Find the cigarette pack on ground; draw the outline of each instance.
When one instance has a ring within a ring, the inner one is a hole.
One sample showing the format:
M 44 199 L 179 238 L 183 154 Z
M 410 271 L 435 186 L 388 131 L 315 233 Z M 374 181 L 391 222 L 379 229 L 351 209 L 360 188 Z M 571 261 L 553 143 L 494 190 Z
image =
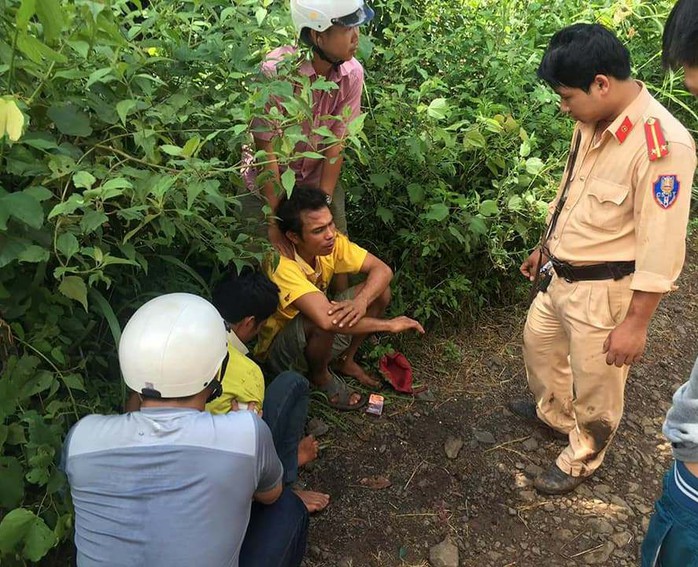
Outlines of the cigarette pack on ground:
M 384 397 L 378 394 L 371 394 L 369 398 L 368 405 L 366 412 L 373 415 L 380 416 L 382 415 L 384 404 Z

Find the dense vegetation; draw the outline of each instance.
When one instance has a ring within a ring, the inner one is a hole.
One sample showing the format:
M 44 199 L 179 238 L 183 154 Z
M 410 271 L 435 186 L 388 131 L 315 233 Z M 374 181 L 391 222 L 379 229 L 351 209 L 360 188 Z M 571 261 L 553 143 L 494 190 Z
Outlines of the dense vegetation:
M 137 0 L 3 0 L 0 15 L 0 487 L 0 560 L 4 566 L 38 560 L 71 535 L 72 514 L 63 477 L 58 468 L 62 441 L 70 425 L 85 412 L 117 410 L 124 396 L 114 354 L 121 326 L 135 308 L 154 295 L 174 290 L 205 294 L 224 268 L 256 261 L 260 254 L 234 196 L 244 189 L 240 177 L 242 147 L 249 142 L 248 125 L 273 95 L 285 101 L 285 140 L 277 149 L 283 160 L 292 160 L 293 141 L 303 136 L 299 125 L 308 114 L 311 86 L 305 82 L 296 97 L 283 74 L 276 81 L 259 81 L 257 68 L 272 47 L 294 41 L 285 3 L 279 0 L 187 1 L 154 0 L 144 9 Z M 633 52 L 637 75 L 688 121 L 693 121 L 679 78 L 661 76 L 658 57 L 661 32 L 669 1 L 375 0 L 377 19 L 362 38 L 360 56 L 366 67 L 365 115 L 350 131 L 344 177 L 350 190 L 350 233 L 396 268 L 395 309 L 427 319 L 473 310 L 499 298 L 508 290 L 522 253 L 534 245 L 568 142 L 572 124 L 558 115 L 556 96 L 534 78 L 541 50 L 554 30 L 575 21 L 600 21 L 617 31 Z M 285 191 L 293 189 L 293 179 L 283 178 Z M 332 88 L 322 81 L 311 88 Z

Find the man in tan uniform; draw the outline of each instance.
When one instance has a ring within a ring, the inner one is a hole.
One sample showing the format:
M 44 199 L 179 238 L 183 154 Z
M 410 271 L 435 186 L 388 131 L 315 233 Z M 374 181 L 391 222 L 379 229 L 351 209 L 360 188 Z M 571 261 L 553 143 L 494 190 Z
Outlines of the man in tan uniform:
M 570 155 L 559 191 L 550 208 L 549 224 L 541 246 L 521 265 L 521 273 L 535 281 L 540 268 L 552 265 L 552 278 L 546 290 L 539 291 L 529 311 L 524 332 L 524 355 L 529 385 L 536 402 L 512 401 L 509 408 L 518 415 L 540 421 L 568 436 L 568 445 L 549 469 L 534 480 L 537 491 L 550 495 L 572 491 L 600 466 L 623 413 L 624 388 L 630 365 L 639 360 L 644 351 L 649 323 L 663 295 L 671 290 L 683 266 L 692 183 L 696 160 L 694 143 L 686 129 L 639 82 L 631 79 L 629 53 L 615 36 L 600 25 L 575 24 L 554 35 L 537 72 L 561 96 L 561 110 L 577 120 Z

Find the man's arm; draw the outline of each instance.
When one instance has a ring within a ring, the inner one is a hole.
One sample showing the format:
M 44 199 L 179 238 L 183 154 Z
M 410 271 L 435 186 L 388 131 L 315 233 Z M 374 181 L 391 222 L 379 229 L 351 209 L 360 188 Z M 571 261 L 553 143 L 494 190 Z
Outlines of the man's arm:
M 326 314 L 333 316 L 332 323 L 340 328 L 355 326 L 365 315 L 369 305 L 375 301 L 388 287 L 394 274 L 388 265 L 368 252 L 359 272 L 368 275 L 365 283 L 353 299 L 343 301 L 332 305 Z
M 268 505 L 272 504 L 281 496 L 283 489 L 283 485 L 280 481 L 275 487 L 270 490 L 261 492 L 255 492 L 253 496 L 254 500 L 263 504 Z
M 418 322 L 407 317 L 402 316 L 391 319 L 380 319 L 369 317 L 364 317 L 351 327 L 346 326 L 341 328 L 333 322 L 333 316 L 328 315 L 332 305 L 325 295 L 319 291 L 306 294 L 292 303 L 300 312 L 317 326 L 324 331 L 353 335 L 367 334 L 377 332 L 399 333 L 411 329 L 423 334 L 424 330 Z
M 325 160 L 322 165 L 321 177 L 318 188 L 331 197 L 333 197 L 338 180 L 339 179 L 343 162 L 343 154 L 342 156 L 343 145 L 339 143 L 331 146 L 324 152 Z
M 603 351 L 606 355 L 606 361 L 608 365 L 613 365 L 620 367 L 638 362 L 645 350 L 648 328 L 652 318 L 664 294 L 639 291 L 634 291 L 627 315 L 623 322 L 610 333 L 604 344 Z
M 280 173 L 278 161 L 273 149 L 272 140 L 264 140 L 255 136 L 254 138 L 255 144 L 257 150 L 264 150 L 266 153 L 266 162 L 264 166 L 264 170 L 269 176 L 262 188 L 262 194 L 271 208 L 272 215 L 276 212 L 280 199 L 276 192 L 276 188 L 280 183 Z M 285 256 L 290 258 L 294 257 L 291 244 L 279 228 L 276 220 L 271 218 L 268 224 L 268 238 L 271 244 Z

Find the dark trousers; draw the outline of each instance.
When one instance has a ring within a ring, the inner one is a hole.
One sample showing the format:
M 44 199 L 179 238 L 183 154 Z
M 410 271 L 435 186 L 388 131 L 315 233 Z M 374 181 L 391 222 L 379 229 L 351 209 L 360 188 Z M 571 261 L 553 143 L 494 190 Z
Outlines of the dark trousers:
M 241 548 L 239 567 L 299 567 L 305 554 L 309 519 L 307 511 L 303 503 L 290 488 L 286 487 L 278 500 L 273 504 L 268 506 L 255 502 L 252 505 L 251 515 L 244 541 Z
M 303 436 L 308 413 L 309 399 L 309 384 L 306 378 L 296 372 L 288 371 L 280 374 L 266 387 L 263 408 L 263 418 L 271 431 L 277 453 L 283 465 L 284 471 L 283 481 L 285 485 L 295 483 L 298 475 L 298 463 L 297 459 L 298 445 Z

